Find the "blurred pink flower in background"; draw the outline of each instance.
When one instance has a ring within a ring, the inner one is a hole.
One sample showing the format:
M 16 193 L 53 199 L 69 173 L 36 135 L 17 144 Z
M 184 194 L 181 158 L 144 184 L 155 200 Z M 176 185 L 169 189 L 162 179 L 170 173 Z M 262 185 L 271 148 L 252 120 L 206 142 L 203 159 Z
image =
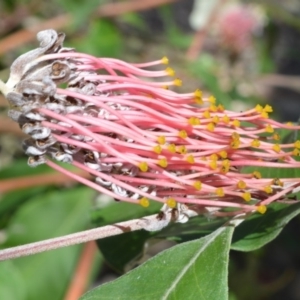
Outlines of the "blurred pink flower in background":
M 233 51 L 238 53 L 242 51 L 250 45 L 252 39 L 253 33 L 257 32 L 261 28 L 262 24 L 262 16 L 250 5 L 234 4 L 227 7 L 221 12 L 218 18 L 218 31 L 224 45 Z

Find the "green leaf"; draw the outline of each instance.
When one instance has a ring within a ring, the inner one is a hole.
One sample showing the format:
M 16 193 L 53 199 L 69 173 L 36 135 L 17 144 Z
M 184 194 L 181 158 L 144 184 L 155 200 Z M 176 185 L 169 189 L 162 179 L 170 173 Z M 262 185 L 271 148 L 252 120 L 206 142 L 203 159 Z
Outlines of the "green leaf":
M 9 247 L 72 233 L 86 229 L 89 223 L 89 212 L 91 196 L 93 192 L 86 188 L 75 188 L 73 189 L 64 189 L 41 194 L 32 199 L 21 207 L 11 220 L 6 231 L 8 239 L 4 246 Z M 28 292 L 28 296 L 25 300 L 42 300 L 63 299 L 65 292 L 75 268 L 79 254 L 80 246 L 73 246 L 27 257 L 19 258 L 13 261 L 14 265 L 19 271 L 23 278 Z
M 143 251 L 145 242 L 155 234 L 145 231 L 137 231 L 125 233 L 120 235 L 98 240 L 97 244 L 107 263 L 116 271 L 120 273 L 124 273 L 128 263 L 140 257 Z
M 124 202 L 115 202 L 115 201 L 110 204 L 102 208 L 92 211 L 92 219 L 93 223 L 97 226 L 103 226 L 105 225 L 123 221 L 142 217 L 151 214 L 158 213 L 163 204 L 154 201 L 150 201 L 150 205 L 146 208 L 141 206 L 137 204 L 133 204 Z
M 188 222 L 182 224 L 180 223 L 173 223 L 168 226 L 160 231 L 156 233 L 156 238 L 164 238 L 178 242 L 183 242 L 192 240 L 200 238 L 205 236 L 211 233 L 222 226 L 225 222 L 229 220 L 229 218 L 216 218 L 210 219 L 205 216 L 201 215 L 196 217 L 191 218 Z
M 105 284 L 85 294 L 80 300 L 112 299 L 116 300 L 120 299 L 124 300 L 128 299 L 132 300 L 175 299 L 216 299 L 220 300 L 224 299 L 228 299 L 227 277 L 228 269 L 228 256 L 233 227 L 222 227 L 211 234 L 198 240 L 180 244 L 159 254 L 142 265 L 113 282 Z
M 17 267 L 16 267 L 12 261 L 4 261 L 0 263 L 0 299 L 11 300 L 25 300 L 26 298 L 26 288 L 25 283 L 21 274 Z
M 231 98 L 227 92 L 225 93 L 219 85 L 219 81 L 215 79 L 219 76 L 218 74 L 219 62 L 215 60 L 213 56 L 209 54 L 202 54 L 197 61 L 193 62 L 193 63 L 188 65 L 188 68 L 193 76 L 200 79 L 204 86 L 206 86 L 213 94 L 217 98 L 218 102 L 226 106 L 230 106 L 231 102 Z
M 1 169 L 0 170 L 0 179 L 5 179 L 12 178 L 18 176 L 36 175 L 41 173 L 45 173 L 51 171 L 52 169 L 46 165 L 39 165 L 41 166 L 35 168 L 29 167 L 27 163 L 27 159 L 20 159 L 16 161 L 15 161 L 11 164 Z
M 264 215 L 254 214 L 252 215 L 246 220 L 237 227 L 234 233 L 232 242 L 231 249 L 241 251 L 252 251 L 261 247 L 268 243 L 277 237 L 284 227 L 289 221 L 300 213 L 300 203 L 298 203 L 291 205 L 276 203 L 269 206 L 267 211 Z
M 89 25 L 89 29 L 87 34 L 85 37 L 84 41 L 86 42 L 82 43 L 82 39 L 77 40 L 73 45 L 79 52 L 83 52 L 91 54 L 96 56 L 109 57 L 119 57 L 122 52 L 123 46 L 122 36 L 120 34 L 119 30 L 110 20 L 104 19 L 92 19 Z
M 144 244 L 149 238 L 155 234 L 145 231 L 138 231 L 134 232 L 130 232 L 119 235 L 98 240 L 97 244 L 103 255 L 107 263 L 116 271 L 120 273 L 124 272 L 127 263 L 138 257 L 142 252 L 144 248 Z M 92 212 L 92 218 L 97 226 L 105 226 L 105 225 L 132 219 L 138 218 L 158 212 L 161 207 L 161 204 L 151 200 L 149 207 L 145 208 L 139 205 L 136 205 L 124 202 L 114 202 L 108 206 Z
M 0 206 L 0 228 L 3 228 L 7 223 L 12 216 L 14 212 L 18 210 L 21 206 L 21 204 L 23 204 L 28 201 L 33 197 L 42 193 L 42 192 L 47 190 L 47 187 L 34 187 L 36 188 L 23 189 L 12 191 L 5 194 L 1 197 Z

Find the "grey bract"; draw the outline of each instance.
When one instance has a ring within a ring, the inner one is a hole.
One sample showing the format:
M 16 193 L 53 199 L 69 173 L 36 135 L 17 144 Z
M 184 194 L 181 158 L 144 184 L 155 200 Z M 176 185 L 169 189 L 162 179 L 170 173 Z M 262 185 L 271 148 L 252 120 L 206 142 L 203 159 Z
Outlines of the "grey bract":
M 124 111 L 130 108 L 108 100 L 106 103 L 108 110 L 96 106 L 92 103 L 86 102 L 76 98 L 59 94 L 56 89 L 63 87 L 70 91 L 89 96 L 109 96 L 112 92 L 107 91 L 103 92 L 97 90 L 97 84 L 106 82 L 102 80 L 90 82 L 85 79 L 89 76 L 98 75 L 93 71 L 82 71 L 79 67 L 83 63 L 70 55 L 63 55 L 67 58 L 56 59 L 50 56 L 48 58 L 44 55 L 59 53 L 73 53 L 74 49 L 62 47 L 65 35 L 52 30 L 46 30 L 38 33 L 37 38 L 40 43 L 39 47 L 20 56 L 13 63 L 10 70 L 10 76 L 7 82 L 1 89 L 10 104 L 8 115 L 19 124 L 22 131 L 30 137 L 23 142 L 23 149 L 29 157 L 28 164 L 32 167 L 45 163 L 48 157 L 59 162 L 71 163 L 75 161 L 85 164 L 90 170 L 108 174 L 119 174 L 134 178 L 139 172 L 137 167 L 127 163 L 103 163 L 100 159 L 105 158 L 109 155 L 93 150 L 88 150 L 66 143 L 58 142 L 54 136 L 60 136 L 83 143 L 94 143 L 93 137 L 81 135 L 67 130 L 72 125 L 42 114 L 41 109 L 46 109 L 61 115 L 71 114 L 91 118 L 99 118 L 113 121 L 115 117 L 109 110 L 119 110 Z M 196 213 L 182 206 L 175 209 L 164 207 L 160 214 L 156 224 L 146 224 L 147 230 L 157 230 L 165 226 L 172 220 L 180 222 L 185 222 Z M 96 183 L 120 196 L 137 200 L 141 197 L 139 193 L 129 191 L 103 178 L 95 177 Z M 155 196 L 155 186 L 139 185 L 138 189 L 142 192 Z M 133 139 L 126 138 L 120 134 L 107 134 L 107 138 L 116 139 L 130 143 L 134 143 Z M 54 129 L 47 128 L 47 123 L 55 124 Z

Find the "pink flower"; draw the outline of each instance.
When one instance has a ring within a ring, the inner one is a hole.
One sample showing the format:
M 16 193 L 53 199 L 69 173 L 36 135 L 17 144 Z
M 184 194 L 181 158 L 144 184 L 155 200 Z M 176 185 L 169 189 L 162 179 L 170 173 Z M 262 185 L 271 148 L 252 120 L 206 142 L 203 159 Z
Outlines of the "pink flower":
M 44 163 L 55 169 L 100 192 L 119 200 L 149 206 L 149 199 L 155 200 L 174 208 L 179 203 L 199 213 L 213 209 L 215 215 L 232 215 L 257 211 L 264 213 L 267 205 L 275 201 L 286 199 L 289 194 L 296 191 L 300 184 L 299 178 L 262 178 L 259 172 L 242 173 L 241 168 L 249 166 L 276 168 L 300 168 L 300 163 L 293 157 L 299 155 L 300 141 L 288 144 L 280 144 L 277 129 L 300 130 L 299 126 L 285 125 L 268 118 L 272 108 L 268 105 L 241 112 L 228 111 L 212 96 L 204 97 L 200 90 L 186 94 L 179 94 L 168 89 L 181 84 L 180 79 L 157 81 L 151 79 L 174 75 L 174 71 L 169 67 L 161 71 L 150 71 L 149 67 L 168 64 L 167 58 L 145 64 L 130 64 L 117 59 L 95 57 L 62 47 L 64 36 L 50 29 L 39 33 L 40 47 L 21 56 L 12 64 L 9 81 L 1 88 L 11 105 L 10 116 L 19 123 L 23 131 L 31 137 L 24 142 L 24 150 L 29 156 L 28 164 L 32 166 Z M 94 175 L 95 182 L 79 177 L 55 161 L 69 163 Z M 221 211 L 225 208 L 231 208 L 230 212 Z
M 252 7 L 249 5 L 234 4 L 236 5 L 229 6 L 221 15 L 218 24 L 218 28 L 222 39 L 224 44 L 230 49 L 236 52 L 240 52 L 251 44 L 252 35 L 261 25 L 258 17 Z

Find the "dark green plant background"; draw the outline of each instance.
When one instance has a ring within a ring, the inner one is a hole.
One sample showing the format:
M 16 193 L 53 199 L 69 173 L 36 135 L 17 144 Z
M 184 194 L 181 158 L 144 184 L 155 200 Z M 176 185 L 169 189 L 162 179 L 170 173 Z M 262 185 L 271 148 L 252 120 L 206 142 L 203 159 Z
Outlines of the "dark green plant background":
M 210 219 L 205 216 L 196 217 L 185 224 L 173 224 L 158 233 L 139 232 L 129 233 L 96 242 L 101 250 L 94 259 L 88 282 L 88 292 L 81 298 L 85 300 L 98 299 L 223 299 L 239 300 L 264 299 L 299 300 L 300 245 L 299 228 L 300 203 L 296 203 L 291 206 L 282 203 L 272 205 L 265 215 L 254 214 L 235 229 L 226 219 Z M 61 30 L 67 33 L 66 45 L 94 55 L 115 57 L 132 62 L 152 61 L 167 55 L 177 75 L 184 81 L 180 92 L 192 91 L 198 88 L 215 95 L 218 101 L 229 109 L 245 109 L 259 103 L 264 104 L 271 100 L 266 92 L 277 86 L 263 83 L 263 76 L 278 71 L 277 58 L 273 51 L 279 38 L 282 27 L 289 28 L 300 36 L 299 5 L 297 1 L 290 1 L 285 5 L 279 1 L 244 1 L 245 3 L 258 4 L 265 18 L 260 32 L 253 36 L 252 45 L 242 53 L 236 54 L 224 47 L 211 27 L 206 33 L 204 46 L 199 57 L 192 62 L 186 59 L 186 53 L 192 42 L 194 34 L 188 27 L 187 15 L 178 3 L 188 2 L 187 11 L 191 8 L 193 1 L 179 1 L 174 5 L 162 5 L 153 10 L 139 13 L 131 12 L 112 17 L 101 18 L 95 13 L 98 8 L 114 1 L 72 1 L 3 0 L 0 4 L 0 37 L 4 40 L 25 28 L 66 13 L 70 13 L 71 19 Z M 53 172 L 43 165 L 33 170 L 28 167 L 20 146 L 22 137 L 1 124 L 6 117 L 5 101 L 0 97 L 0 249 L 58 236 L 155 213 L 161 207 L 153 202 L 148 209 L 124 203 L 105 202 L 96 192 L 76 184 L 39 186 L 1 193 L 1 185 L 6 179 L 17 178 L 21 176 L 42 175 Z M 83 247 L 79 245 L 0 263 L 0 299 L 11 300 L 64 299 Z M 0 55 L 0 78 L 6 81 L 10 64 L 20 54 L 36 46 L 37 41 L 29 41 Z M 264 174 L 272 177 L 289 176 L 299 176 L 299 170 L 261 170 Z M 299 58 L 300 48 L 286 52 Z M 91 291 L 91 289 L 107 281 L 109 277 L 116 279 Z M 284 118 L 278 110 L 271 117 Z M 296 139 L 286 133 L 288 141 Z

